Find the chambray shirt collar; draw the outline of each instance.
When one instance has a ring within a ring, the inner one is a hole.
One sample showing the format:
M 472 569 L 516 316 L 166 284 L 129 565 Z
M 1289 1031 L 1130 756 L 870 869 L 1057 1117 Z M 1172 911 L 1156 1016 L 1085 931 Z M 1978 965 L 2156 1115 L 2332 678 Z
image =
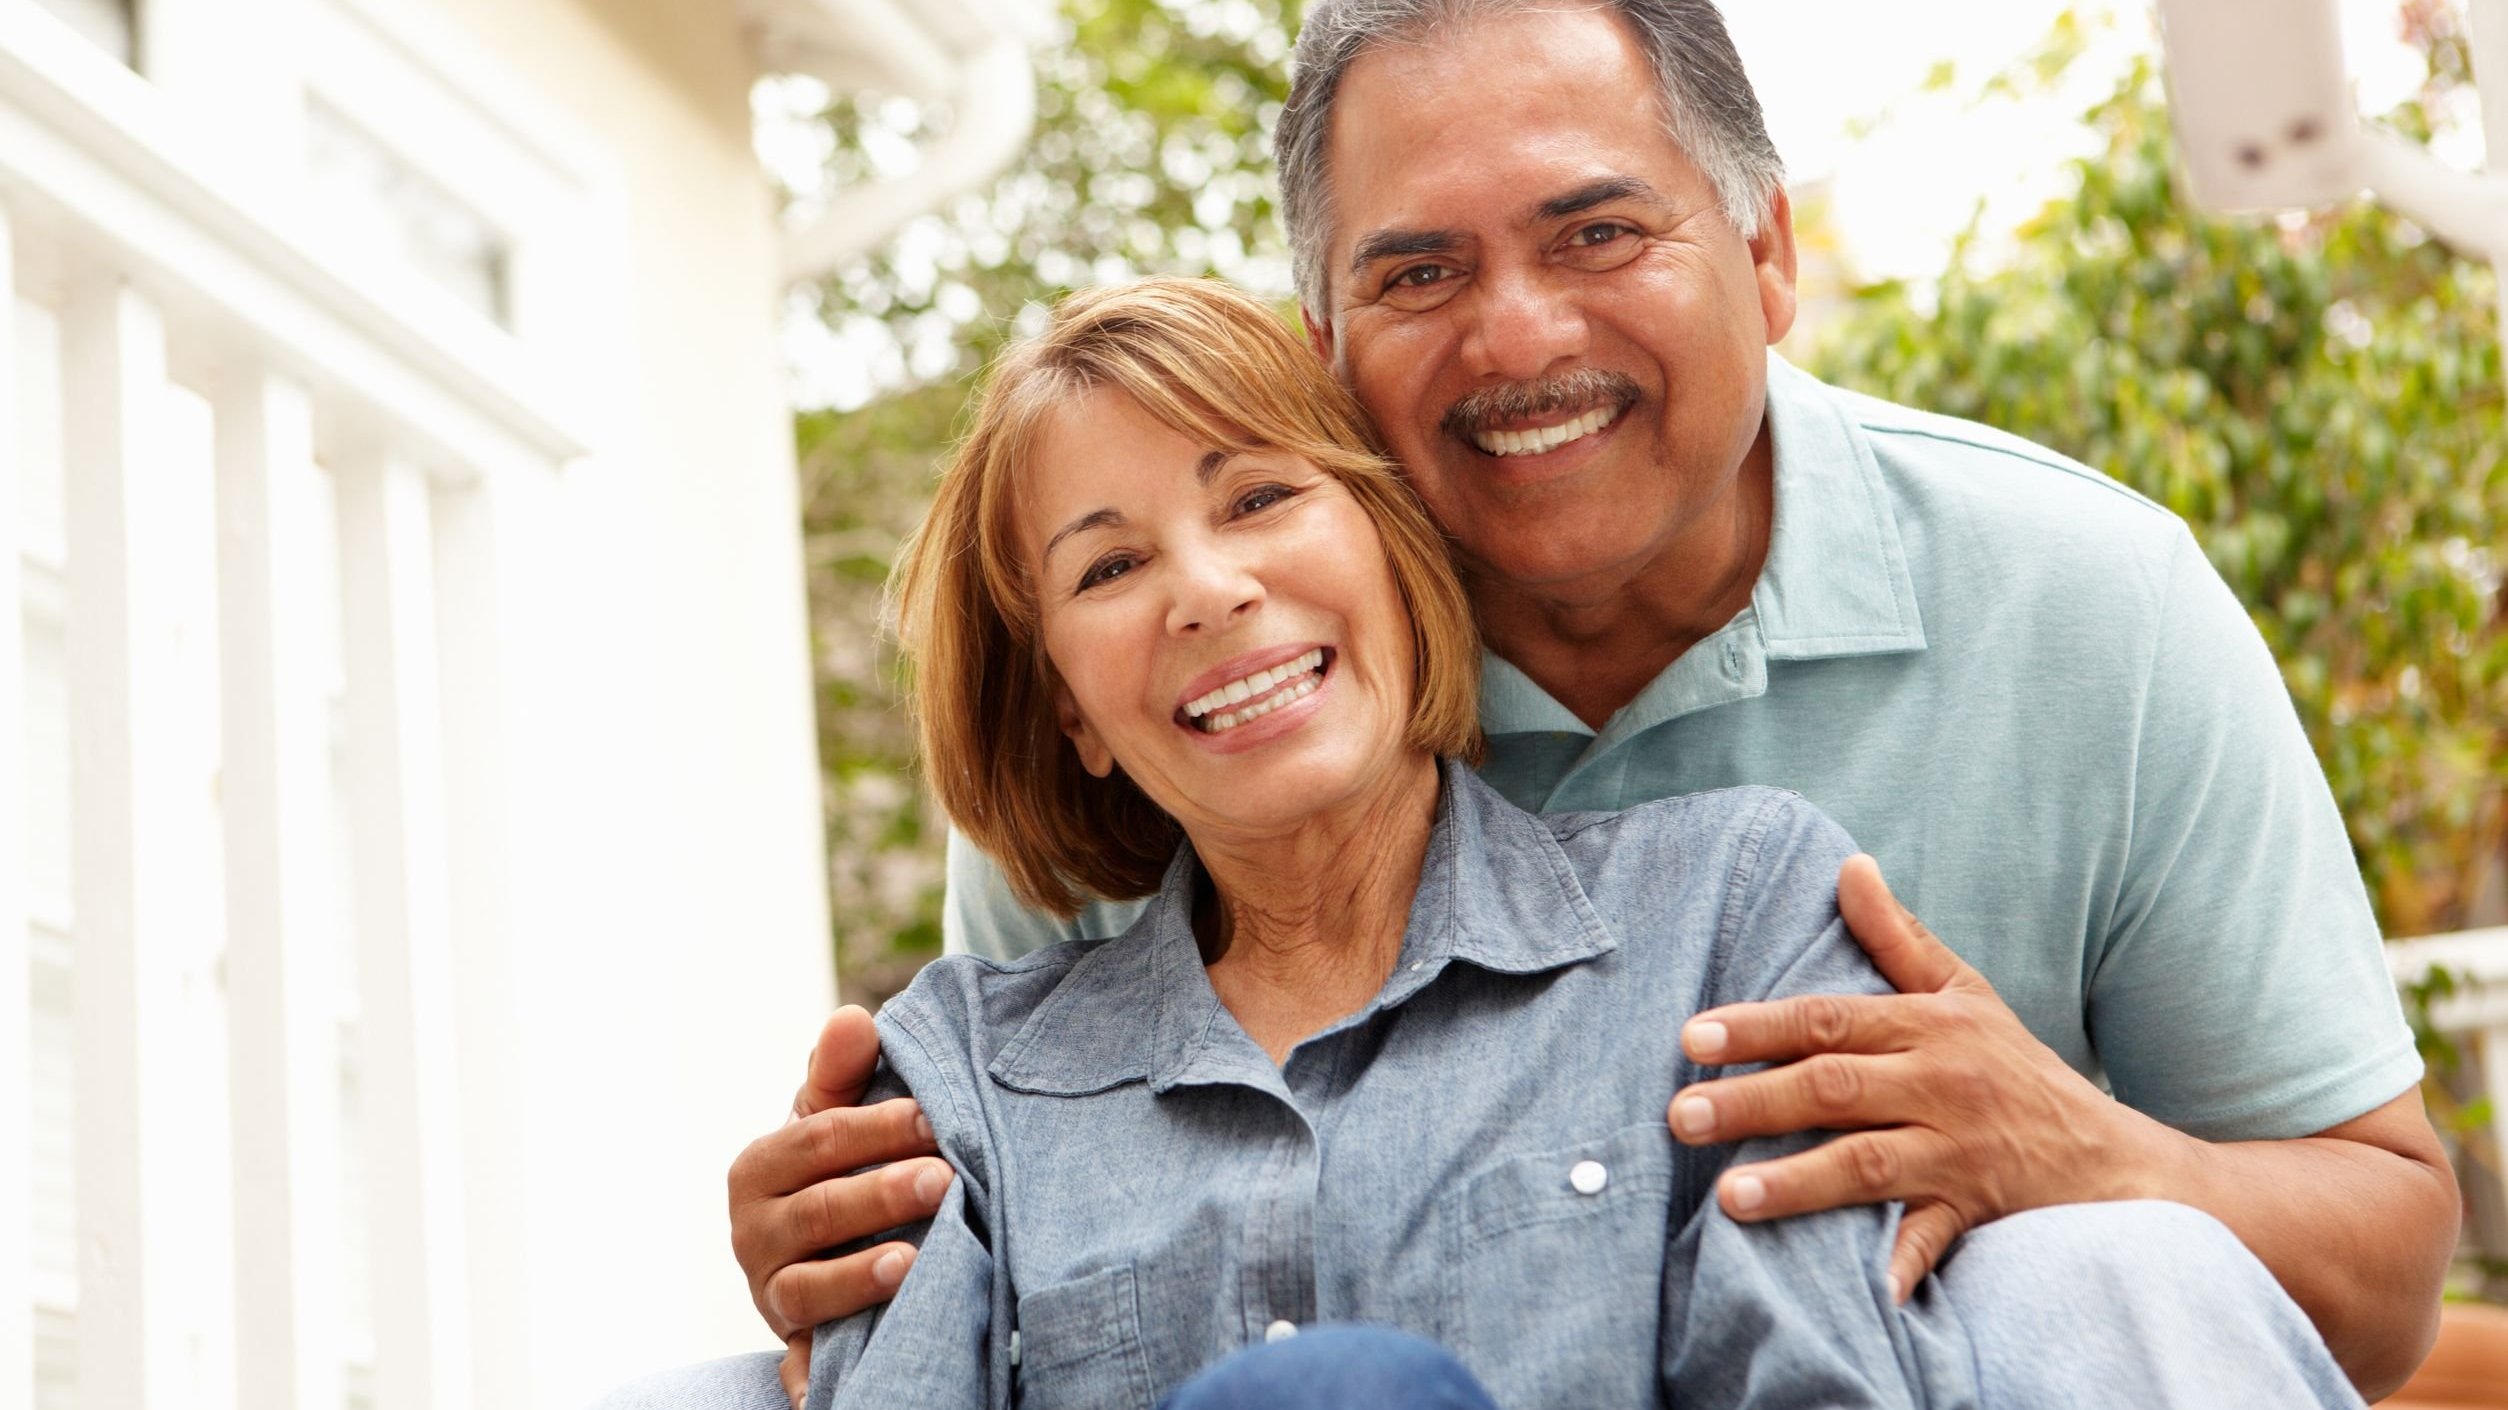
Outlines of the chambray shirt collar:
M 1149 907 L 1132 927 L 1081 958 L 990 1065 L 992 1078 L 1019 1091 L 1077 1096 L 1144 1079 L 1161 1093 L 1178 1086 L 1223 1082 L 1278 1088 L 1278 1069 L 1229 1017 L 1212 988 L 1191 928 L 1192 892 L 1200 870 L 1188 845 L 1180 850 Z M 1468 767 L 1441 762 L 1441 799 L 1398 962 L 1372 1003 L 1316 1036 L 1327 1036 L 1408 1001 L 1457 960 L 1497 974 L 1533 976 L 1616 950 L 1618 943 L 1586 896 L 1557 840 L 1545 824 L 1507 803 Z
M 1775 514 L 1768 557 L 1744 612 L 1679 658 L 1604 726 L 1605 744 L 1693 710 L 1765 693 L 1767 662 L 1923 650 L 1926 643 L 1898 524 L 1870 444 L 1832 390 L 1771 352 L 1768 358 L 1766 404 L 1775 455 Z M 1492 734 L 1539 732 L 1596 733 L 1511 663 L 1484 652 L 1480 706 L 1484 727 Z

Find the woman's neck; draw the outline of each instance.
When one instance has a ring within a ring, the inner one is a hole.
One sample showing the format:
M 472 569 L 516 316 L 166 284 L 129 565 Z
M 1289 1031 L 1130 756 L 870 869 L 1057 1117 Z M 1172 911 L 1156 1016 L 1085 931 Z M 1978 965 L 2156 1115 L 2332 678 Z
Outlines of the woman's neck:
M 1194 837 L 1195 850 L 1216 894 L 1196 907 L 1196 926 L 1214 990 L 1240 1024 L 1278 1063 L 1304 1038 L 1356 1010 L 1377 994 L 1398 958 L 1436 813 L 1439 789 L 1435 759 L 1423 753 L 1365 796 L 1312 817 L 1293 832 L 1253 839 Z

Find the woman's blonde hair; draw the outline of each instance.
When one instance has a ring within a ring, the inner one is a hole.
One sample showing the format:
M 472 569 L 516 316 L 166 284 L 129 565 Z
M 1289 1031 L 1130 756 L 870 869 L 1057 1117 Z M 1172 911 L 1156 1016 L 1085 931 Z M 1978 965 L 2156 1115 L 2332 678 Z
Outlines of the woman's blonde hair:
M 1055 309 L 1044 331 L 996 360 L 969 430 L 942 473 L 932 510 L 904 548 L 889 586 L 912 679 L 909 694 L 929 790 L 956 826 L 998 862 L 1022 903 L 1067 918 L 1091 898 L 1133 898 L 1155 890 L 1180 838 L 1176 824 L 1119 770 L 1102 779 L 1087 773 L 1061 731 L 1056 710 L 1057 677 L 1039 642 L 1037 602 L 1016 520 L 1017 487 L 1054 412 L 1102 388 L 1123 393 L 1164 426 L 1211 449 L 1281 451 L 1307 459 L 1343 485 L 1372 520 L 1413 623 L 1415 670 L 1407 743 L 1439 755 L 1479 760 L 1477 637 L 1443 538 L 1386 456 L 1354 399 L 1270 309 L 1216 280 L 1164 278 L 1073 293 Z

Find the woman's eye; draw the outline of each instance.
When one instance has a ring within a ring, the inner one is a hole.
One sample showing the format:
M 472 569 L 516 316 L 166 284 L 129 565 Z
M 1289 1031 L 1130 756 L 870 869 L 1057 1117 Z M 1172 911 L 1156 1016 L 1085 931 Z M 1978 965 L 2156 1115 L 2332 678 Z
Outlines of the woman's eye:
M 1134 560 L 1126 556 L 1109 556 L 1094 563 L 1085 570 L 1078 586 L 1081 592 L 1114 580 L 1129 572 L 1135 565 Z
M 1236 508 L 1239 515 L 1254 513 L 1290 498 L 1292 493 L 1286 486 L 1266 485 L 1250 491 L 1237 500 Z

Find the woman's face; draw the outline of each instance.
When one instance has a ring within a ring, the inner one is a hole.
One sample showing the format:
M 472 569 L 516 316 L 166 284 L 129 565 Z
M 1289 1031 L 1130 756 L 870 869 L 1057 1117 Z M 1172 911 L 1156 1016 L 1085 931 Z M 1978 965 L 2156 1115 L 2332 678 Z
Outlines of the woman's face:
M 1414 656 L 1409 619 L 1373 521 L 1339 481 L 1306 460 L 1279 451 L 1222 452 L 1167 429 L 1120 392 L 1101 388 L 1052 415 L 1021 490 L 1020 527 L 1038 596 L 1043 645 L 1063 683 L 1061 723 L 1087 768 L 1102 777 L 1115 765 L 1198 838 L 1284 834 L 1327 809 L 1397 786 L 1418 753 L 1403 741 L 1411 709 Z

